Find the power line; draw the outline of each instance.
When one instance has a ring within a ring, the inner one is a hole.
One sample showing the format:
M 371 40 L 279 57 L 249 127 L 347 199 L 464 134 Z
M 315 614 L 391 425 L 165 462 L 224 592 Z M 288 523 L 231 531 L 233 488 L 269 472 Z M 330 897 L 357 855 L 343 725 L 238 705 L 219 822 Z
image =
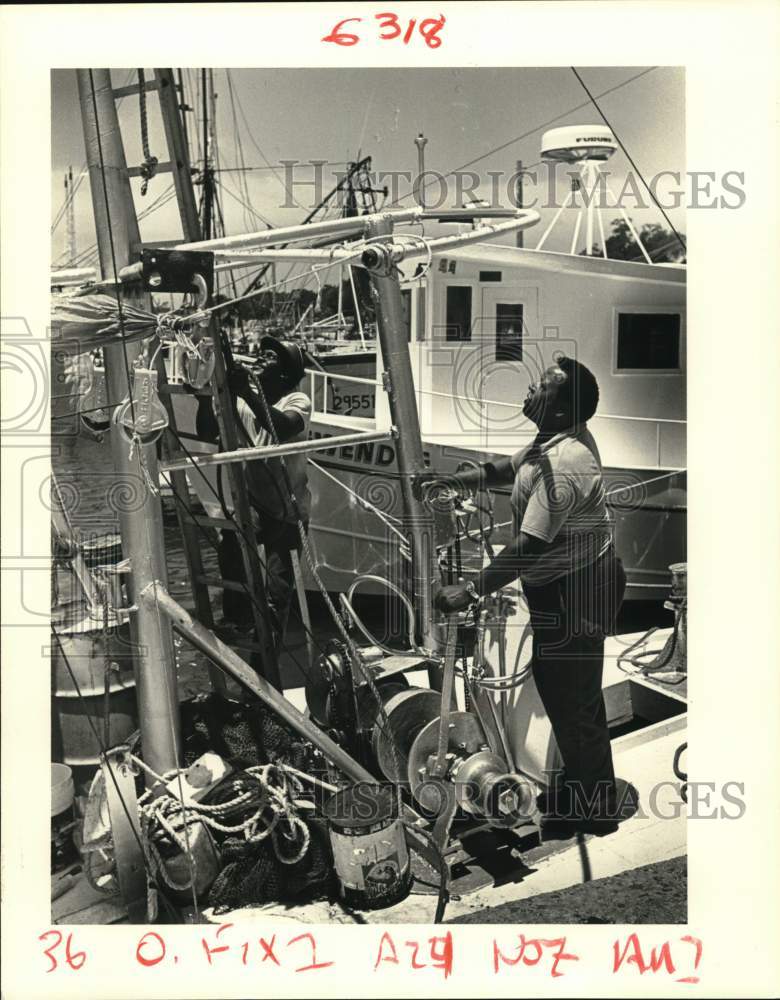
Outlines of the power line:
M 614 128 L 601 109 L 596 99 L 592 94 L 575 67 L 571 66 L 571 70 L 585 91 L 604 122 L 611 131 L 627 159 L 642 182 L 680 244 L 684 253 L 687 253 L 687 247 L 682 237 L 677 230 L 665 210 L 648 184 Z

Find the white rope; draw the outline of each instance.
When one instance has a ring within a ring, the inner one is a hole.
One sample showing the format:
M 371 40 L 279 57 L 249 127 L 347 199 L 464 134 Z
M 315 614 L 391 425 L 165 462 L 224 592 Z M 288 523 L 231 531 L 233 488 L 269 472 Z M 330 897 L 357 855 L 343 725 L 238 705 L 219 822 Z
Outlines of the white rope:
M 310 845 L 310 831 L 295 811 L 291 794 L 302 791 L 302 785 L 294 773 L 288 774 L 277 765 L 269 764 L 248 768 L 246 772 L 259 783 L 263 796 L 255 811 L 240 823 L 229 825 L 216 818 L 252 800 L 256 793 L 248 790 L 225 802 L 210 804 L 195 802 L 186 803 L 169 792 L 152 799 L 153 789 L 149 789 L 138 799 L 138 808 L 147 830 L 156 823 L 191 861 L 192 879 L 185 884 L 176 883 L 170 876 L 150 833 L 146 835 L 151 857 L 165 882 L 175 890 L 184 891 L 193 885 L 196 862 L 189 846 L 188 828 L 199 822 L 219 832 L 229 834 L 243 834 L 247 842 L 258 843 L 270 837 L 276 857 L 281 864 L 292 865 L 303 859 Z M 129 759 L 155 779 L 156 784 L 166 786 L 174 779 L 180 780 L 186 770 L 174 769 L 161 776 L 132 753 Z M 283 824 L 287 829 L 286 839 L 300 845 L 292 856 L 286 856 L 281 848 L 279 832 Z M 268 820 L 262 815 L 268 811 L 272 814 Z

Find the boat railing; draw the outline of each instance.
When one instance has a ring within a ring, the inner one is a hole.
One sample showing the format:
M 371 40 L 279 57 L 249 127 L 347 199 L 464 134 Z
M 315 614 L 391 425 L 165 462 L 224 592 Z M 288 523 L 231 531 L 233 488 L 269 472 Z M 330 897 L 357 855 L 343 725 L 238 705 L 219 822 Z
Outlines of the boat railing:
M 664 426 L 686 426 L 686 419 L 639 416 L 598 412 L 592 419 L 597 420 L 655 424 L 656 430 L 655 448 L 657 466 L 661 468 L 662 446 L 662 431 Z M 336 378 L 341 382 L 347 382 L 382 389 L 382 383 L 375 379 L 345 375 L 313 369 L 306 369 L 306 373 L 311 377 L 311 397 L 314 406 L 316 378 L 321 378 L 323 389 L 320 409 L 314 408 L 313 412 L 328 415 L 327 391 L 330 378 Z M 470 397 L 452 393 L 416 388 L 416 392 L 423 395 L 442 398 L 471 405 L 477 404 L 481 408 L 495 406 L 522 411 L 523 402 L 516 403 L 482 398 Z M 364 419 L 374 419 L 368 416 Z
M 354 384 L 365 385 L 381 389 L 382 385 L 372 378 L 343 375 L 318 369 L 305 369 L 305 373 L 310 377 L 310 397 L 312 401 L 313 413 L 328 414 L 328 390 L 331 379 L 336 378 L 342 382 L 350 382 Z M 320 384 L 322 388 L 320 408 L 317 407 L 317 379 L 320 379 Z M 366 416 L 366 419 L 374 420 L 373 416 Z

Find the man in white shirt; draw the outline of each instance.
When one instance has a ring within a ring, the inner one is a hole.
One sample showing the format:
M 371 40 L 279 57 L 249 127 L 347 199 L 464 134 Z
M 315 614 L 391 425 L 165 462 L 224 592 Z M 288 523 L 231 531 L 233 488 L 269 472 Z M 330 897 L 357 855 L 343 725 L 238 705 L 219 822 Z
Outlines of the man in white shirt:
M 277 650 L 282 644 L 295 587 L 292 551 L 301 552 L 300 524 L 307 530 L 311 504 L 305 454 L 250 461 L 245 465 L 250 503 L 256 516 L 257 540 L 264 546 L 267 595 Z M 229 373 L 229 384 L 234 400 L 241 446 L 252 447 L 272 445 L 275 438 L 280 443 L 307 439 L 312 406 L 307 394 L 296 389 L 304 374 L 304 360 L 298 348 L 266 336 L 260 344 L 268 365 L 257 376 L 269 412 L 253 387 L 247 369 L 237 366 Z M 219 552 L 220 569 L 224 579 L 244 581 L 243 563 L 235 532 L 224 531 Z M 247 594 L 226 590 L 223 597 L 223 612 L 226 620 L 238 625 L 250 625 L 252 620 L 251 598 Z

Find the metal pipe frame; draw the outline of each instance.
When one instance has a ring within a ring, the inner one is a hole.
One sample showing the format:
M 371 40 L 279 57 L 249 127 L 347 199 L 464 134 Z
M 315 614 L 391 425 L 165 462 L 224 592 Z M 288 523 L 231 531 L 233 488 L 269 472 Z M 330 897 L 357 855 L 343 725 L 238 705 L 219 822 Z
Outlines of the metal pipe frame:
M 114 264 L 118 269 L 129 263 L 131 248 L 141 242 L 111 85 L 110 70 L 77 70 L 78 86 L 102 275 L 113 278 Z M 173 637 L 168 620 L 162 619 L 154 608 L 143 603 L 130 617 L 134 654 L 138 711 L 146 762 L 159 774 L 178 765 L 180 737 Z M 129 444 L 113 421 L 110 432 L 112 456 L 118 480 L 133 494 L 133 503 L 123 504 L 119 516 L 123 555 L 130 560 L 131 603 L 151 580 L 167 581 L 161 501 L 148 488 L 142 461 L 152 482 L 158 481 L 156 444 L 137 446 L 131 460 Z M 104 352 L 108 398 L 121 401 L 128 394 L 127 373 L 142 350 L 142 343 L 137 341 L 105 345 Z M 138 296 L 127 290 L 122 296 L 129 302 L 149 309 L 149 295 Z
M 86 268 L 75 268 L 56 270 L 52 270 L 50 274 L 50 285 L 69 285 L 73 284 L 78 285 L 95 279 L 97 275 L 95 267 L 88 267 Z
M 274 244 L 311 240 L 323 235 L 341 236 L 365 232 L 369 227 L 385 219 L 395 224 L 416 221 L 467 222 L 477 218 L 505 218 L 526 214 L 534 216 L 533 222 L 538 221 L 538 213 L 525 210 L 490 208 L 426 210 L 418 206 L 410 209 L 403 209 L 274 229 L 229 237 L 176 244 L 176 250 L 228 250 L 232 248 L 269 246 Z
M 194 466 L 201 467 L 223 465 L 257 459 L 273 458 L 284 455 L 304 454 L 362 442 L 389 440 L 395 436 L 392 431 L 382 431 L 362 432 L 271 446 L 262 446 L 251 448 L 244 448 L 226 452 L 215 453 L 164 463 L 159 467 L 165 472 L 171 472 L 190 469 Z
M 479 226 L 469 232 L 427 240 L 427 248 L 421 246 L 418 239 L 413 245 L 395 244 L 391 250 L 393 261 L 399 263 L 404 260 L 426 257 L 429 252 L 434 254 L 447 251 L 507 233 L 528 228 L 539 221 L 540 215 L 534 209 L 515 210 L 509 221 Z M 232 266 L 241 263 L 270 261 L 285 262 L 300 262 L 338 265 L 349 260 L 353 266 L 368 266 L 359 256 L 368 247 L 358 247 L 353 248 L 335 247 L 327 250 L 314 248 L 282 249 L 259 249 L 249 248 L 235 252 L 227 248 L 214 250 L 217 258 L 230 256 Z M 487 209 L 477 209 L 469 218 L 490 217 Z M 459 217 L 448 221 L 468 221 Z M 383 219 L 381 215 L 372 218 Z
M 415 627 L 417 644 L 432 652 L 437 644 L 433 624 L 432 592 L 436 554 L 433 516 L 415 495 L 413 489 L 414 476 L 425 471 L 425 466 L 412 369 L 406 335 L 400 285 L 394 269 L 387 267 L 371 272 L 371 290 L 378 322 L 378 332 L 385 372 L 391 419 L 398 432 L 397 458 L 402 490 L 405 518 L 404 528 L 410 543 L 412 558 L 412 598 L 415 609 Z M 392 240 L 393 226 L 389 218 L 371 225 L 369 232 L 378 246 L 381 236 Z M 432 686 L 440 687 L 439 671 L 434 666 L 429 673 Z
M 391 213 L 397 221 L 413 221 L 421 212 L 417 207 L 390 213 L 337 219 L 279 228 L 222 238 L 180 243 L 175 248 L 179 250 L 216 250 L 268 245 L 314 239 L 318 236 L 327 235 L 352 235 L 364 233 L 370 222 Z

